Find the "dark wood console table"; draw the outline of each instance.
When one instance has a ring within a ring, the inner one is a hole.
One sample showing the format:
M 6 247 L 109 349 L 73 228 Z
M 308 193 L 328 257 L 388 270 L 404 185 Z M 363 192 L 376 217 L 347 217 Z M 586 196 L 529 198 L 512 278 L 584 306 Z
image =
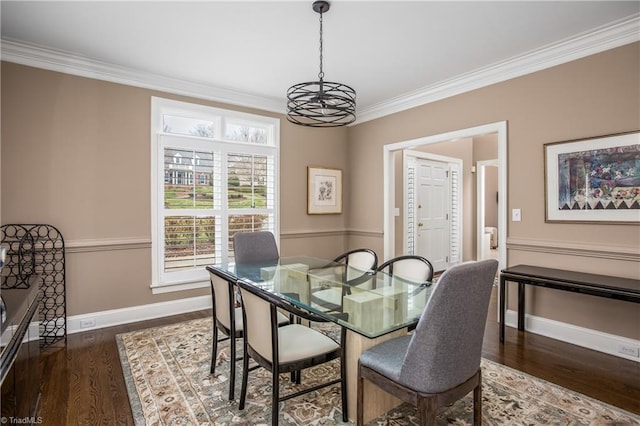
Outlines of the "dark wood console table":
M 506 282 L 509 281 L 518 283 L 518 330 L 524 331 L 525 307 L 525 285 L 531 285 L 586 294 L 631 302 L 640 303 L 640 280 L 585 273 L 526 265 L 517 265 L 502 270 L 500 274 L 500 296 L 499 300 L 500 318 L 500 342 L 504 343 L 506 302 L 505 298 Z
M 5 304 L 6 310 L 1 326 L 2 333 L 0 340 L 0 403 L 2 419 L 0 423 L 12 423 L 35 424 L 40 422 L 36 416 L 39 404 L 41 375 L 39 362 L 40 350 L 40 337 L 38 313 L 41 304 L 42 294 L 40 287 L 41 278 L 37 275 L 31 275 L 28 280 L 29 288 L 20 288 L 2 289 L 0 296 Z

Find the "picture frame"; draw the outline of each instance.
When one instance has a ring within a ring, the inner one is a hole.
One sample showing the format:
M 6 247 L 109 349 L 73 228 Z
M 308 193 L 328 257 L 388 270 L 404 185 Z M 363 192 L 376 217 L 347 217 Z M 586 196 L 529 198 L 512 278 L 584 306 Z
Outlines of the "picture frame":
M 544 144 L 545 186 L 545 222 L 601 223 L 616 224 L 640 223 L 640 131 L 634 131 L 583 139 L 564 141 Z
M 318 214 L 342 214 L 342 170 L 333 168 L 307 166 L 307 214 L 311 215 Z

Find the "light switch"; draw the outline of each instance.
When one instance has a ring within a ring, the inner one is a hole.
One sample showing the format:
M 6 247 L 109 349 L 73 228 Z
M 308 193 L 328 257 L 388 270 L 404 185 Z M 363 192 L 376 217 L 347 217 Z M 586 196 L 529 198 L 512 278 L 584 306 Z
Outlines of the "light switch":
M 513 222 L 517 222 L 521 221 L 521 209 L 512 209 L 512 220 Z
M 398 217 L 399 215 L 400 217 L 400 209 L 398 208 L 394 208 L 394 216 Z

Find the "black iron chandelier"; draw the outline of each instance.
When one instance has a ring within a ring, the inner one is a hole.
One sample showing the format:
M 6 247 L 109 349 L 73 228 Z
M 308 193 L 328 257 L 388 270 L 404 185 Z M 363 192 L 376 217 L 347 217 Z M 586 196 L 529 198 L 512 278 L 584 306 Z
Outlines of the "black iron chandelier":
M 300 83 L 290 87 L 287 92 L 287 121 L 300 125 L 314 127 L 334 127 L 347 125 L 354 122 L 356 118 L 355 112 L 356 108 L 355 98 L 357 93 L 350 86 L 340 83 L 324 81 L 323 64 L 323 32 L 322 28 L 323 14 L 329 10 L 330 4 L 326 1 L 315 1 L 312 6 L 314 11 L 320 14 L 320 71 L 318 75 L 318 81 Z

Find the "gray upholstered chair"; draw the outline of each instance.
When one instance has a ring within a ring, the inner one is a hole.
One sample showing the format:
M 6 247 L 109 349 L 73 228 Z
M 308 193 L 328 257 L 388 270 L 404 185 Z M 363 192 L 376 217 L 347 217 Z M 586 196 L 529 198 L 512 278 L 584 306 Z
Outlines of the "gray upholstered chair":
M 332 385 L 340 383 L 341 387 L 343 421 L 347 421 L 345 353 L 343 345 L 324 334 L 318 331 L 300 324 L 291 324 L 277 327 L 277 307 L 286 309 L 298 316 L 305 317 L 305 312 L 283 302 L 269 292 L 254 285 L 240 280 L 238 284 L 241 295 L 245 329 L 243 371 L 241 395 L 239 409 L 244 409 L 246 399 L 250 357 L 260 366 L 270 371 L 272 375 L 272 425 L 278 425 L 279 402 Z M 280 396 L 280 373 L 290 372 L 295 373 L 307 368 L 333 360 L 338 358 L 341 360 L 340 377 L 284 396 Z M 341 339 L 345 336 L 343 331 Z
M 268 231 L 256 231 L 254 232 L 236 232 L 233 236 L 235 263 L 250 264 L 276 262 L 279 258 L 278 248 L 273 234 Z
M 473 390 L 474 410 L 474 425 L 481 425 L 481 351 L 489 302 L 498 262 L 492 259 L 476 262 L 466 262 L 453 267 L 443 273 L 432 292 L 414 333 L 388 340 L 369 349 L 360 355 L 358 368 L 357 425 L 363 425 L 364 380 L 368 380 L 377 386 L 405 401 L 416 405 L 420 414 L 422 425 L 434 425 L 438 408 L 453 403 Z
M 210 276 L 213 315 L 212 316 L 213 327 L 212 346 L 212 350 L 210 374 L 215 374 L 215 369 L 219 342 L 230 340 L 230 352 L 229 399 L 233 401 L 234 397 L 236 370 L 236 362 L 243 358 L 237 358 L 236 343 L 236 339 L 243 338 L 244 330 L 241 307 L 236 302 L 236 293 L 234 283 L 217 274 L 215 269 L 207 266 Z M 289 324 L 289 318 L 281 313 L 278 313 L 278 325 Z M 218 339 L 218 331 L 221 331 L 225 337 Z

